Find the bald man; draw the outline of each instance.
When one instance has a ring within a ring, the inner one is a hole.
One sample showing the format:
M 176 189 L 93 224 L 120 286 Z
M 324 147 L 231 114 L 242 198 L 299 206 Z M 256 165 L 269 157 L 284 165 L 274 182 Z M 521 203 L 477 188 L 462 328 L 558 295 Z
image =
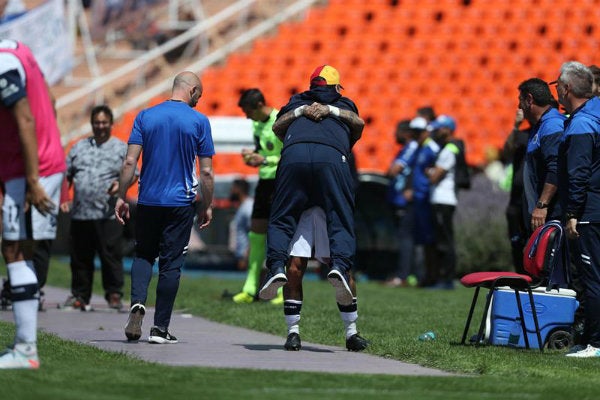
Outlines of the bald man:
M 200 79 L 192 72 L 186 71 L 177 75 L 174 80 L 171 98 L 155 106 L 142 110 L 136 117 L 128 143 L 127 154 L 122 167 L 119 182 L 120 192 L 115 208 L 116 219 L 123 225 L 130 219 L 129 205 L 125 199 L 127 184 L 132 181 L 138 160 L 142 156 L 135 230 L 135 256 L 131 271 L 131 307 L 125 330 L 127 340 L 134 341 L 140 339 L 148 287 L 151 279 L 154 260 L 158 257 L 159 275 L 156 296 L 154 323 L 150 330 L 149 342 L 159 344 L 177 343 L 177 339 L 168 330 L 185 254 L 189 240 L 195 212 L 197 212 L 199 229 L 207 227 L 212 219 L 213 178 L 212 157 L 215 153 L 208 118 L 194 109 L 203 91 Z M 198 183 L 196 176 L 196 163 L 200 164 L 200 191 L 199 204 L 196 204 Z

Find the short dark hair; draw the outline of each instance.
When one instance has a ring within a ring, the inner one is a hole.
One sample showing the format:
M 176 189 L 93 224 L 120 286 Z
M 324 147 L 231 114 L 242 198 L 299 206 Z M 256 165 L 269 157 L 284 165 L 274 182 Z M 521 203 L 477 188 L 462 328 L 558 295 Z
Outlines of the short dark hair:
M 242 93 L 238 102 L 238 107 L 248 107 L 254 109 L 258 108 L 260 102 L 261 103 L 266 104 L 265 98 L 262 92 L 257 88 L 252 88 L 246 90 Z
M 238 187 L 240 191 L 246 195 L 250 194 L 249 193 L 249 182 L 244 179 L 236 179 L 232 182 L 232 186 Z
M 410 119 L 406 119 L 398 122 L 396 127 L 396 131 L 406 131 L 410 130 Z
M 523 81 L 518 87 L 520 94 L 532 94 L 534 104 L 541 106 L 551 105 L 555 104 L 555 100 L 550 90 L 548 83 L 541 79 L 537 78 L 530 78 L 530 79 Z
M 417 109 L 417 114 L 422 116 L 429 121 L 431 121 L 435 120 L 436 116 L 434 109 L 432 106 L 424 106 Z
M 111 125 L 114 122 L 113 117 L 113 113 L 110 107 L 106 105 L 99 105 L 92 108 L 90 118 L 90 123 L 93 123 L 94 118 L 97 114 L 104 113 L 109 117 Z

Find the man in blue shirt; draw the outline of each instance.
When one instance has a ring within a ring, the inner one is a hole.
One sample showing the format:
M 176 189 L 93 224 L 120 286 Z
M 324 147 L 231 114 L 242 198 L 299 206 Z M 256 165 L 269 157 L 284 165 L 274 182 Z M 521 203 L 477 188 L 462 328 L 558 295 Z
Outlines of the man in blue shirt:
M 212 164 L 212 157 L 215 153 L 208 118 L 193 109 L 204 91 L 199 78 L 193 72 L 185 71 L 175 77 L 170 99 L 153 107 L 143 110 L 137 115 L 128 143 L 127 153 L 119 180 L 119 196 L 115 208 L 116 219 L 123 224 L 129 217 L 129 206 L 125 201 L 127 183 L 131 182 L 140 154 L 142 158 L 135 234 L 136 242 L 135 249 L 136 253 L 131 270 L 131 307 L 125 333 L 128 340 L 138 340 L 141 336 L 141 328 L 144 315 L 148 286 L 151 279 L 154 260 L 158 257 L 159 276 L 157 285 L 154 324 L 150 331 L 149 343 L 177 343 L 177 339 L 169 333 L 168 329 L 179 282 L 181 271 L 191 232 L 195 211 L 197 211 L 199 228 L 204 229 L 212 219 L 212 203 L 214 183 Z M 195 203 L 198 185 L 196 174 L 197 161 L 200 167 L 200 201 L 197 207 Z
M 414 218 L 415 224 L 413 233 L 414 237 L 415 245 L 422 246 L 424 257 L 424 275 L 420 282 L 420 286 L 434 286 L 437 282 L 437 270 L 434 264 L 435 238 L 433 223 L 433 217 L 430 199 L 431 185 L 427 172 L 434 164 L 441 147 L 430 137 L 430 132 L 427 131 L 428 123 L 423 117 L 416 117 L 411 122 L 411 128 L 417 132 L 417 140 L 419 147 L 415 156 L 412 179 L 412 194 Z
M 386 283 L 390 287 L 406 286 L 409 275 L 414 272 L 414 239 L 413 235 L 414 223 L 414 213 L 412 209 L 412 199 L 408 199 L 406 195 L 411 187 L 411 175 L 419 145 L 414 136 L 414 132 L 410 127 L 410 120 L 405 120 L 398 123 L 395 135 L 397 143 L 403 146 L 396 156 L 388 170 L 387 174 L 390 178 L 387 196 L 388 201 L 393 207 L 396 219 L 398 250 L 398 259 L 394 274 Z
M 559 150 L 561 164 L 565 160 L 567 164 L 559 166 L 560 175 L 559 184 L 560 196 L 564 206 L 567 236 L 576 242 L 580 258 L 578 267 L 584 284 L 584 306 L 585 323 L 583 343 L 588 345 L 579 351 L 567 353 L 567 356 L 579 358 L 600 357 L 600 99 L 592 94 L 593 75 L 586 66 L 578 62 L 571 61 L 563 64 L 557 83 L 558 101 L 563 105 L 569 116 L 564 125 L 564 139 Z
M 526 215 L 525 226 L 530 229 L 528 236 L 538 227 L 542 225 L 547 221 L 561 218 L 560 204 L 556 200 L 555 192 L 557 191 L 557 168 L 558 150 L 563 134 L 565 116 L 554 107 L 555 101 L 546 82 L 538 78 L 531 78 L 521 83 L 518 88 L 519 92 L 519 106 L 531 127 L 526 152 L 523 176 L 524 192 L 526 203 Z

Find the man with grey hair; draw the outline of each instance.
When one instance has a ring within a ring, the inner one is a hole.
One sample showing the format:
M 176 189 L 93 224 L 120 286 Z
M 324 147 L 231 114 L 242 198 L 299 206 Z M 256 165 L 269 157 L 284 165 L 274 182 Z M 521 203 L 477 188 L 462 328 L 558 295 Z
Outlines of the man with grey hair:
M 578 62 L 570 61 L 562 65 L 559 78 L 556 82 L 559 102 L 570 116 L 565 122 L 563 141 L 560 148 L 559 160 L 567 164 L 558 169 L 561 174 L 559 188 L 565 211 L 566 231 L 569 238 L 576 242 L 580 257 L 578 264 L 584 285 L 585 323 L 583 343 L 588 345 L 578 351 L 571 351 L 566 356 L 581 358 L 600 357 L 600 99 L 592 94 L 593 75 L 589 68 Z

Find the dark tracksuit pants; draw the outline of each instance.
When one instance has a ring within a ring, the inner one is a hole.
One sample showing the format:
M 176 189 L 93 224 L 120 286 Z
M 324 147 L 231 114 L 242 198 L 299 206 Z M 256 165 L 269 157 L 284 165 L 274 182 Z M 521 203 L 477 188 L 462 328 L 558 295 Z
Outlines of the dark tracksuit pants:
M 416 270 L 414 252 L 414 233 L 415 215 L 412 209 L 412 203 L 408 203 L 406 207 L 395 209 L 396 226 L 398 249 L 398 259 L 395 274 L 395 276 L 405 281 L 409 275 L 412 274 L 417 275 L 419 279 L 422 278 L 419 271 Z
M 113 292 L 122 295 L 123 279 L 123 271 L 121 243 L 123 228 L 115 219 L 103 219 L 99 220 L 72 220 L 70 228 L 71 250 L 71 269 L 72 275 L 71 290 L 73 295 L 82 299 L 87 305 L 91 300 L 94 272 L 94 258 L 97 253 L 101 261 L 102 281 L 106 297 Z
M 136 243 L 136 255 L 132 264 L 131 277 L 131 295 L 132 305 L 138 303 L 146 304 L 148 287 L 152 276 L 152 270 L 155 259 L 159 257 L 158 264 L 159 274 L 156 295 L 154 325 L 163 329 L 168 329 L 176 295 L 178 290 L 181 272 L 191 233 L 194 218 L 195 208 L 194 203 L 188 206 L 176 207 L 168 207 L 137 205 L 137 216 L 135 229 Z
M 450 282 L 455 278 L 456 266 L 456 255 L 454 235 L 453 220 L 455 206 L 444 204 L 432 204 L 434 229 L 435 235 L 435 266 L 437 274 L 434 280 L 445 283 Z
M 329 146 L 315 143 L 297 143 L 285 148 L 278 166 L 275 190 L 269 223 L 267 239 L 267 267 L 271 269 L 285 266 L 289 256 L 289 246 L 302 212 L 313 206 L 319 206 L 325 211 L 330 247 L 331 265 L 348 272 L 353 265 L 356 247 L 354 229 L 354 183 L 347 158 L 334 148 Z
M 580 270 L 585 287 L 584 292 L 585 310 L 584 308 L 585 322 L 585 327 L 584 340 L 596 348 L 600 348 L 600 223 L 592 223 L 590 224 L 578 224 L 577 229 L 580 236 L 578 240 L 579 248 L 581 255 L 579 262 Z

